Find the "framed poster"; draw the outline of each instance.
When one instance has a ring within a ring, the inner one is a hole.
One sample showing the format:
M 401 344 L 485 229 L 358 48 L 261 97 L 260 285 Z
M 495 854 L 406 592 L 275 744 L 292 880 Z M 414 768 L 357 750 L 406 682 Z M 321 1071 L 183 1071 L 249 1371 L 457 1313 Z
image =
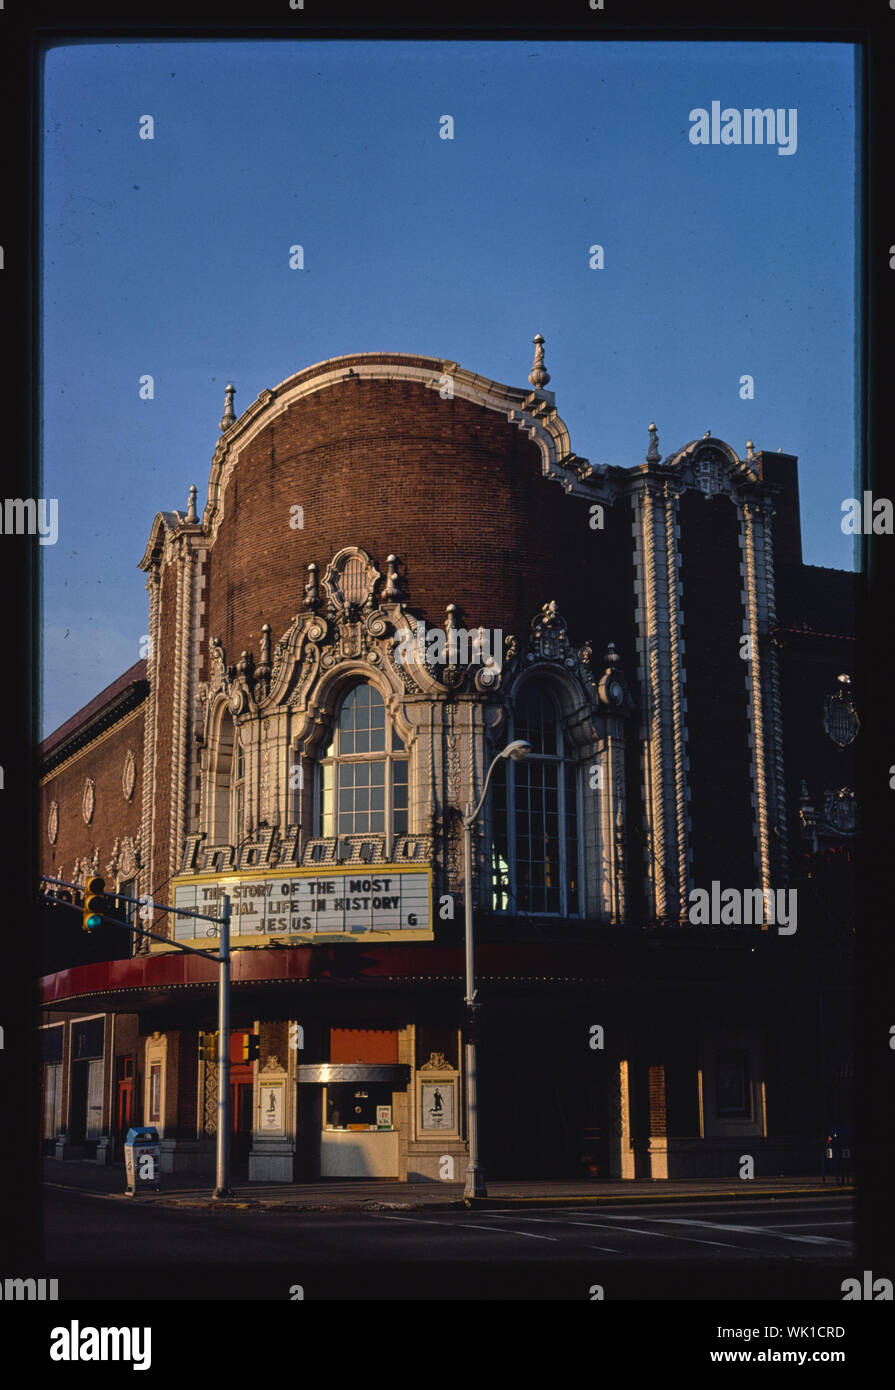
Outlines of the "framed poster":
M 263 1134 L 281 1136 L 285 1135 L 284 1110 L 284 1080 L 262 1081 L 259 1086 L 259 1132 Z
M 420 1086 L 420 1130 L 424 1133 L 444 1132 L 453 1133 L 456 1127 L 456 1081 L 452 1078 L 441 1080 L 423 1080 Z

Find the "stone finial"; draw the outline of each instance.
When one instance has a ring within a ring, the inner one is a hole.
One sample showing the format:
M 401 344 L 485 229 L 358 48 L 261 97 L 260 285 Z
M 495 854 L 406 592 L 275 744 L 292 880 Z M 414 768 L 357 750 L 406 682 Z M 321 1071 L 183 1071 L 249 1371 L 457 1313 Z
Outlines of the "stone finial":
M 711 430 L 707 429 L 704 434 L 703 438 L 707 439 L 711 437 Z
M 312 562 L 307 566 L 309 577 L 304 590 L 305 603 L 307 608 L 315 610 L 319 603 L 317 580 L 318 565 L 314 562 Z
M 196 506 L 197 486 L 194 484 L 189 487 L 189 497 L 188 508 L 186 516 L 187 523 L 194 524 L 198 522 Z
M 225 389 L 225 407 L 223 416 L 220 422 L 220 428 L 221 432 L 226 432 L 235 422 L 236 418 L 233 407 L 233 400 L 235 392 L 235 386 L 230 382 Z
M 396 555 L 390 553 L 387 558 L 387 570 L 385 594 L 386 599 L 396 600 L 403 597 L 402 585 L 398 570 L 398 559 Z
M 654 422 L 651 422 L 649 426 L 650 441 L 648 451 L 646 457 L 646 462 L 660 462 L 660 455 L 658 445 L 658 435 L 657 428 Z
M 754 459 L 754 445 L 752 439 L 746 441 L 746 456 L 748 460 Z
M 613 670 L 620 665 L 620 658 L 613 642 L 609 642 L 603 657 L 607 669 Z
M 271 667 L 271 628 L 269 623 L 263 623 L 261 632 L 260 660 L 256 668 L 256 675 L 261 676 L 269 675 Z
M 810 806 L 811 799 L 806 780 L 802 778 L 801 782 L 800 799 L 801 804 L 805 806 Z
M 544 344 L 545 340 L 542 335 L 538 334 L 532 340 L 535 345 L 535 351 L 533 365 L 528 377 L 529 382 L 536 390 L 547 386 L 550 380 L 550 375 L 547 371 L 544 362 Z

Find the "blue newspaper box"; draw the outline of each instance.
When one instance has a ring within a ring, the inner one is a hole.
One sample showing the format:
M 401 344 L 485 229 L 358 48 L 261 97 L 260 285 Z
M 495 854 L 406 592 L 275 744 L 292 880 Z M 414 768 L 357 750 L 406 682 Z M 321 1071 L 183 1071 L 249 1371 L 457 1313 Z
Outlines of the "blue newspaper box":
M 138 1191 L 153 1188 L 160 1191 L 160 1143 L 157 1128 L 144 1126 L 130 1128 L 125 1139 L 124 1152 L 128 1195 L 135 1195 Z

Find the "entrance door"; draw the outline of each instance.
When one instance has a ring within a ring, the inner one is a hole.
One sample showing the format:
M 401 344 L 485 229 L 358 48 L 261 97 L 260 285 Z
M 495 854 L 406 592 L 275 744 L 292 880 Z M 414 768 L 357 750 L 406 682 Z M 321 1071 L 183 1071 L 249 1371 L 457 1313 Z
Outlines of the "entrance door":
M 134 1055 L 122 1056 L 117 1059 L 117 1097 L 115 1123 L 115 1151 L 113 1158 L 117 1160 L 123 1152 L 124 1141 L 128 1131 L 134 1124 L 133 1096 L 134 1088 Z
M 234 1176 L 245 1178 L 248 1173 L 248 1162 L 252 1138 L 252 1101 L 253 1087 L 251 1081 L 240 1080 L 231 1083 L 230 1090 L 231 1114 L 231 1166 Z
M 247 1029 L 231 1033 L 230 1104 L 231 1146 L 231 1170 L 234 1177 L 245 1179 L 248 1174 L 248 1161 L 251 1148 L 253 1127 L 252 1119 L 253 1109 L 253 1063 L 242 1062 L 243 1039 L 249 1035 Z
M 83 1062 L 72 1063 L 71 1070 L 70 1131 L 70 1136 L 72 1144 L 83 1144 L 86 1133 L 87 1075 L 87 1064 Z

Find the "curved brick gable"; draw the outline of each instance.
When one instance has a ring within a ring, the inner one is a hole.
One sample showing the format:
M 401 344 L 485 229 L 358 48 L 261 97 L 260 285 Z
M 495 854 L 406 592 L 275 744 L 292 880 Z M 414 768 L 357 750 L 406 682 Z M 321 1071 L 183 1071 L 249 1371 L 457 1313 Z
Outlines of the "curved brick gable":
M 545 600 L 555 598 L 570 625 L 573 642 L 602 636 L 593 605 L 605 588 L 600 579 L 601 561 L 615 548 L 590 528 L 588 504 L 542 476 L 540 449 L 500 413 L 458 398 L 441 401 L 438 392 L 408 381 L 359 378 L 338 383 L 294 404 L 245 446 L 224 493 L 224 515 L 210 559 L 208 631 L 221 637 L 230 662 L 245 648 L 258 652 L 261 623 L 269 622 L 276 640 L 301 606 L 307 563 L 315 560 L 322 576 L 329 558 L 347 544 L 365 548 L 383 572 L 389 551 L 397 553 L 407 578 L 410 606 L 441 624 L 448 602 L 460 607 L 460 623 L 522 633 Z M 289 529 L 290 506 L 304 508 L 304 529 Z M 607 508 L 607 529 L 615 518 Z

